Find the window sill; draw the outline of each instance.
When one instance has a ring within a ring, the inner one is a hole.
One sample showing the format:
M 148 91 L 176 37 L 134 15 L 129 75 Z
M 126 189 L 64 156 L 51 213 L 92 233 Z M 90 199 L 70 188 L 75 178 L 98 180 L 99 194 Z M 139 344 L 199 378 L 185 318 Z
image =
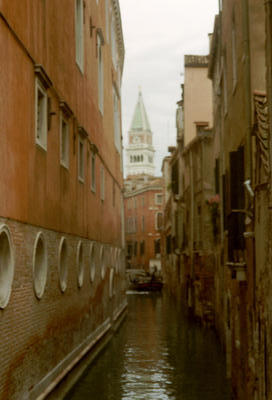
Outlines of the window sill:
M 84 179 L 80 177 L 78 177 L 78 181 L 83 184 L 84 184 Z
M 82 75 L 83 77 L 84 75 L 84 70 L 83 66 L 81 66 L 79 62 L 76 60 L 76 65 Z
M 45 152 L 47 152 L 47 145 L 45 145 L 36 139 L 36 143 L 35 141 L 37 147 Z
M 62 167 L 66 170 L 69 171 L 69 166 L 65 164 L 65 163 L 61 161 L 60 163 L 61 167 Z

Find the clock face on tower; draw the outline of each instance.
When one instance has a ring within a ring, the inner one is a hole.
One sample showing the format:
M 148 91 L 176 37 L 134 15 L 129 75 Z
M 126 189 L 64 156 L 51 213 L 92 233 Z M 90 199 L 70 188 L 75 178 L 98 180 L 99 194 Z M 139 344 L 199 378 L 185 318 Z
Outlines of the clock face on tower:
M 140 143 L 140 137 L 138 136 L 133 136 L 132 141 L 134 144 Z

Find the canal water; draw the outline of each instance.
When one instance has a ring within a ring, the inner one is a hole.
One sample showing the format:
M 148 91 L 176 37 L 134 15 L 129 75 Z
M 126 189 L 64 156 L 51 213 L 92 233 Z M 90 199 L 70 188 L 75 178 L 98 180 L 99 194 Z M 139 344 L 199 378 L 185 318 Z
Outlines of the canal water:
M 95 362 L 91 365 L 65 398 L 65 400 L 166 400 L 230 400 L 230 394 L 229 385 L 225 378 L 225 361 L 216 337 L 213 331 L 206 329 L 187 319 L 177 307 L 175 302 L 165 294 L 159 295 L 129 293 L 128 298 L 128 316 L 117 333 Z

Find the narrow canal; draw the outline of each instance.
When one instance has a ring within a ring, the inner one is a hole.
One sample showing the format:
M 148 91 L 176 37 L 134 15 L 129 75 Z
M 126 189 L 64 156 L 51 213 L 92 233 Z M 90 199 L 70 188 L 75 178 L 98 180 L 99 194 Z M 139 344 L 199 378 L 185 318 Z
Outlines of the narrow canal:
M 138 294 L 130 293 L 128 297 L 128 314 L 127 318 L 104 351 L 89 368 L 65 398 L 67 400 L 142 400 L 230 400 L 229 386 L 225 378 L 224 358 L 214 333 L 188 321 L 176 307 L 175 302 L 166 295 Z

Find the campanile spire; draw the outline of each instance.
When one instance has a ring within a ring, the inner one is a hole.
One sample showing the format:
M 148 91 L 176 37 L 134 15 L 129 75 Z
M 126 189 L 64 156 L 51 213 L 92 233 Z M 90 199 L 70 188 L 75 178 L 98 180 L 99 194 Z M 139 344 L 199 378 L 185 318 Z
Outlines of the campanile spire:
M 152 134 L 146 110 L 144 105 L 141 87 L 139 87 L 138 99 L 135 108 L 129 132 L 128 133 L 128 145 L 126 149 L 126 165 L 127 175 L 132 175 L 145 174 L 153 176 L 155 172 L 154 159 L 154 155 L 155 151 L 152 144 Z

